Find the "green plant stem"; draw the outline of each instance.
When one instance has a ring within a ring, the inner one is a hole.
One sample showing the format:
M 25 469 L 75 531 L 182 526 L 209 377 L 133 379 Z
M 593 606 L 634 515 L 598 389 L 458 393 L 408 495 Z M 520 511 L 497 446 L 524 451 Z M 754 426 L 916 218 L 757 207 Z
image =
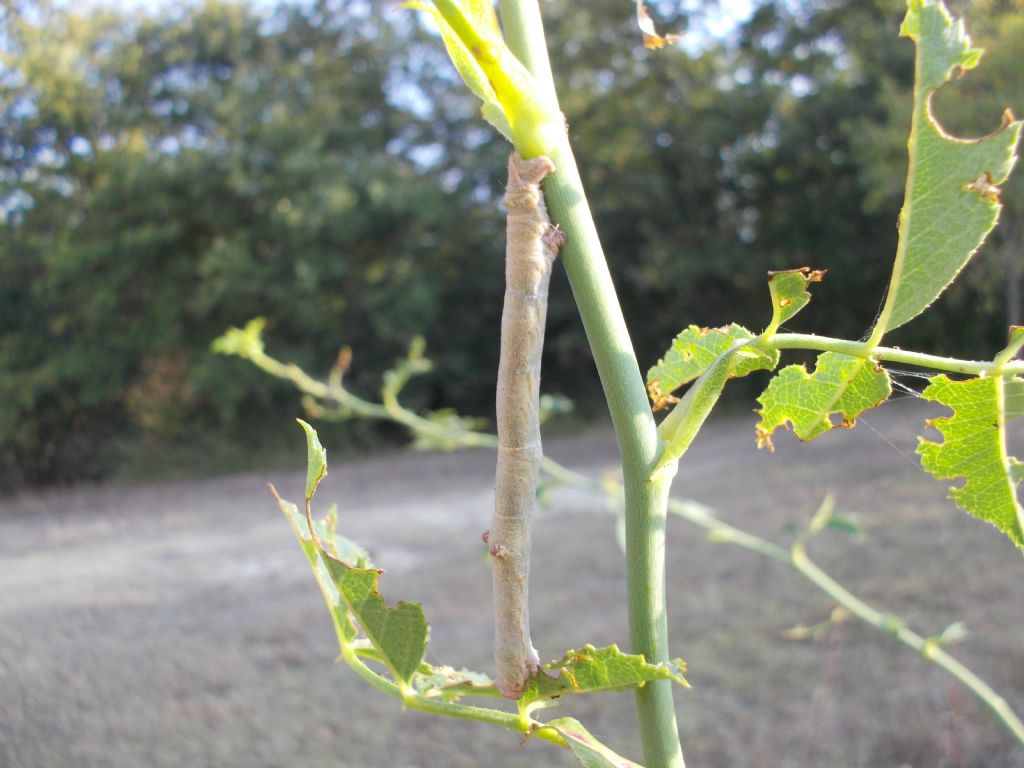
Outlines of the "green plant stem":
M 550 156 L 557 170 L 543 182 L 546 203 L 553 221 L 563 229 L 568 239 L 560 252 L 596 364 L 610 412 L 622 460 L 625 498 L 628 610 L 632 649 L 654 663 L 669 661 L 667 612 L 665 596 L 665 527 L 669 480 L 651 481 L 651 473 L 662 449 L 641 374 L 568 138 L 563 136 Z M 636 699 L 645 763 L 650 768 L 681 768 L 684 763 L 676 722 L 671 683 L 657 680 L 638 689 Z M 557 101 L 539 6 L 536 0 L 501 0 L 500 7 L 507 44 L 535 78 L 544 100 L 555 105 Z
M 702 506 L 677 499 L 669 499 L 667 507 L 672 515 L 707 531 L 709 540 L 718 543 L 733 544 L 792 568 L 857 618 L 873 628 L 891 635 L 951 675 L 993 712 L 1014 738 L 1024 747 L 1024 724 L 1003 698 L 987 683 L 949 654 L 935 641 L 921 636 L 906 628 L 902 620 L 871 607 L 811 561 L 803 550 L 797 554 L 719 519 Z M 438 425 L 407 410 L 397 400 L 397 392 L 393 392 L 395 406 L 389 409 L 365 400 L 339 387 L 331 387 L 308 376 L 295 366 L 282 363 L 264 354 L 248 351 L 243 356 L 268 373 L 292 381 L 306 394 L 337 402 L 340 413 L 393 421 L 406 425 L 415 434 L 423 427 L 438 429 Z M 622 486 L 600 482 L 545 457 L 542 464 L 543 471 L 554 480 L 569 486 L 623 500 Z M 497 446 L 496 438 L 491 434 L 466 430 L 450 436 L 452 444 L 460 447 Z M 344 634 L 339 632 L 339 642 L 344 642 Z
M 454 718 L 472 720 L 496 725 L 565 747 L 567 743 L 554 729 L 543 727 L 543 724 L 520 715 L 487 708 L 477 707 L 423 697 L 411 691 L 404 689 L 380 675 L 364 663 L 354 648 L 343 643 L 341 657 L 354 671 L 368 683 L 382 692 L 400 701 L 408 708 Z
M 833 352 L 858 357 L 870 357 L 880 361 L 893 362 L 937 370 L 975 376 L 991 375 L 996 372 L 997 366 L 993 361 L 972 361 L 913 352 L 891 347 L 875 347 L 867 342 L 852 341 L 810 334 L 780 333 L 767 338 L 761 342 L 776 349 L 801 349 Z M 1024 360 L 1005 363 L 1000 369 L 1002 373 L 1012 375 L 1024 375 Z
M 907 628 L 904 621 L 896 616 L 879 611 L 855 595 L 812 561 L 807 555 L 802 536 L 790 551 L 719 520 L 698 507 L 672 500 L 669 508 L 672 513 L 709 531 L 709 540 L 734 544 L 790 566 L 832 599 L 866 624 L 892 636 L 950 674 L 986 706 L 988 707 L 1019 743 L 1024 746 L 1024 723 L 1003 698 L 984 680 L 944 650 L 935 638 L 926 638 Z
M 866 623 L 897 638 L 900 642 L 918 652 L 926 659 L 940 666 L 980 699 L 1002 722 L 1020 743 L 1024 744 L 1024 725 L 1004 700 L 983 680 L 944 650 L 936 639 L 923 637 L 907 628 L 902 620 L 890 614 L 882 613 L 851 593 L 808 558 L 802 545 L 794 547 L 789 559 L 793 567 L 854 615 Z
M 571 151 L 565 143 L 552 157 L 558 170 L 545 185 L 545 198 L 553 219 L 567 232 L 567 242 L 562 251 L 562 259 L 578 306 L 605 393 L 622 460 L 625 500 L 628 612 L 632 650 L 654 663 L 668 661 L 668 628 L 665 595 L 665 525 L 668 482 L 652 483 L 649 477 L 662 449 L 641 376 L 615 293 Z M 645 763 L 650 768 L 681 768 L 684 764 L 676 726 L 671 684 L 667 680 L 650 683 L 637 691 L 637 706 Z
M 451 428 L 431 421 L 401 406 L 397 399 L 397 391 L 390 389 L 384 392 L 381 403 L 370 402 L 355 395 L 341 386 L 323 382 L 310 376 L 295 364 L 283 363 L 268 355 L 261 349 L 245 349 L 240 355 L 265 372 L 275 377 L 290 381 L 301 391 L 314 398 L 336 402 L 342 415 L 396 422 L 406 427 L 415 434 L 436 438 L 451 438 Z M 497 448 L 498 442 L 494 435 L 466 430 L 458 436 L 460 445 L 466 447 L 480 447 Z
M 720 397 L 727 382 L 733 353 L 749 343 L 744 340 L 733 345 L 731 349 L 719 356 L 688 390 L 685 395 L 657 428 L 667 446 L 655 470 L 657 476 L 666 471 L 671 477 L 675 475 L 679 461 L 690 446 Z

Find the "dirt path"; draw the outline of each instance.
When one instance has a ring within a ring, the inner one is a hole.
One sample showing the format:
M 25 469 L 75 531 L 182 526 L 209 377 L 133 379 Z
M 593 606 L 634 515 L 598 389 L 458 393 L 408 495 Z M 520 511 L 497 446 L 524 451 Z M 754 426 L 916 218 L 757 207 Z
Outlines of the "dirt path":
M 574 766 L 569 756 L 494 729 L 403 712 L 396 703 L 363 687 L 346 668 L 333 666 L 333 633 L 305 563 L 264 487 L 274 481 L 285 497 L 298 497 L 303 478 L 289 473 L 132 488 L 96 487 L 40 494 L 0 502 L 0 765 L 6 768 L 360 766 Z M 783 640 L 779 630 L 827 617 L 830 601 L 783 567 L 728 545 L 712 544 L 687 523 L 670 527 L 670 607 L 676 653 L 689 660 L 694 690 L 677 696 L 691 766 L 1024 766 L 1024 757 L 965 691 L 891 639 L 851 622 L 810 644 Z M 996 531 L 961 514 L 944 500 L 945 490 L 915 467 L 913 434 L 927 414 L 916 407 L 883 409 L 864 427 L 805 447 L 783 438 L 774 457 L 754 450 L 750 418 L 717 422 L 700 438 L 677 481 L 678 493 L 715 505 L 722 517 L 782 542 L 786 524 L 805 522 L 828 489 L 835 490 L 842 510 L 856 513 L 870 535 L 864 545 L 830 533 L 813 542 L 811 555 L 864 597 L 928 634 L 961 619 L 971 634 L 954 652 L 994 682 L 1017 710 L 1024 710 L 1024 603 L 1018 598 L 1024 560 Z M 429 659 L 490 669 L 489 578 L 478 537 L 489 516 L 494 457 L 484 451 L 446 455 L 398 454 L 333 466 L 319 498 L 339 501 L 344 532 L 367 547 L 385 569 L 384 596 L 422 601 L 432 626 Z M 587 642 L 625 644 L 623 566 L 603 500 L 561 491 L 541 523 L 536 552 L 535 639 L 546 658 Z M 628 693 L 563 707 L 625 753 L 638 758 Z M 616 461 L 614 442 L 605 429 L 547 442 L 553 457 L 595 475 Z

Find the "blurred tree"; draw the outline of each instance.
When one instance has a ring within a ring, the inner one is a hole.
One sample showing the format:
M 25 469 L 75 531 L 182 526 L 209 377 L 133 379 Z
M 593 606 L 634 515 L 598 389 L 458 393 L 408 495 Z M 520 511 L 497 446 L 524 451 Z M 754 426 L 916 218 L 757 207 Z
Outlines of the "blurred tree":
M 453 183 L 439 160 L 458 140 L 459 118 L 430 112 L 395 85 L 411 58 L 433 56 L 408 13 L 398 24 L 378 18 L 369 3 L 343 2 L 281 7 L 265 18 L 241 4 L 214 1 L 161 16 L 23 6 L 5 20 L 0 108 L 4 234 L 0 249 L 0 401 L 0 460 L 8 479 L 44 480 L 90 472 L 106 437 L 125 430 L 160 441 L 198 429 L 243 428 L 253 414 L 294 401 L 261 377 L 238 376 L 238 363 L 207 355 L 208 342 L 227 326 L 264 313 L 273 320 L 276 340 L 292 345 L 304 365 L 329 364 L 341 340 L 357 344 L 368 379 L 376 376 L 418 331 L 434 335 L 446 321 L 447 290 L 471 291 L 477 273 L 467 268 L 493 240 L 494 229 L 468 184 Z M 466 369 L 475 350 L 455 348 Z M 450 109 L 471 117 L 456 98 Z
M 687 56 L 677 49 L 643 50 L 630 15 L 613 1 L 581 9 L 555 4 L 553 48 L 571 129 L 580 144 L 583 169 L 606 244 L 636 335 L 642 360 L 651 360 L 684 322 L 719 323 L 739 309 L 739 320 L 759 327 L 767 312 L 764 271 L 808 265 L 831 270 L 800 325 L 854 338 L 866 332 L 883 297 L 896 246 L 896 220 L 902 199 L 913 68 L 913 44 L 896 36 L 905 7 L 903 0 L 779 0 L 762 2 L 729 40 L 683 45 L 698 52 Z M 932 312 L 899 331 L 899 341 L 946 353 L 971 355 L 999 344 L 1003 335 L 1002 280 L 984 257 Z M 1020 2 L 994 1 L 963 8 L 980 44 L 992 48 L 983 66 L 961 84 L 992 103 L 984 131 L 997 125 L 1000 104 L 1014 104 L 1020 83 L 1013 23 Z M 673 17 L 668 10 L 689 4 L 657 4 L 665 30 L 699 25 L 698 11 Z M 960 131 L 964 114 L 977 114 L 960 103 L 949 128 Z M 1004 231 L 1014 232 L 1007 214 Z
M 502 286 L 502 229 L 499 209 L 507 146 L 484 124 L 421 15 L 363 0 L 316 0 L 261 10 L 225 0 L 165 8 L 159 16 L 20 0 L 5 6 L 0 41 L 0 483 L 78 477 L 103 471 L 115 441 L 137 449 L 213 436 L 248 444 L 296 409 L 293 394 L 238 362 L 209 355 L 208 343 L 228 326 L 265 314 L 274 346 L 309 369 L 326 368 L 343 342 L 356 349 L 351 384 L 369 387 L 415 333 L 426 335 L 438 370 L 417 390 L 426 403 L 491 414 Z M 807 265 L 831 270 L 800 323 L 830 333 L 859 336 L 882 296 L 895 247 L 912 75 L 912 45 L 896 37 L 902 0 L 780 0 L 759 3 L 752 17 L 722 40 L 706 33 L 723 6 L 695 0 L 650 3 L 661 28 L 685 33 L 679 48 L 644 50 L 630 2 L 551 0 L 544 5 L 563 105 L 641 361 L 650 364 L 684 324 L 765 323 L 768 311 L 765 271 Z M 974 133 L 992 129 L 1003 105 L 1020 103 L 1021 0 L 978 0 L 970 4 L 970 27 L 990 51 L 982 67 L 936 100 L 949 128 Z M 961 355 L 998 343 L 1006 310 L 996 260 L 983 256 L 937 310 L 900 330 L 900 341 Z M 588 404 L 598 385 L 563 273 L 555 270 L 543 386 Z M 1019 266 L 1020 179 L 1004 193 L 1003 263 Z
M 552 10 L 553 50 L 571 131 L 580 146 L 581 163 L 597 215 L 642 360 L 650 362 L 685 323 L 718 324 L 731 317 L 755 327 L 764 325 L 768 311 L 765 271 L 806 265 L 831 268 L 835 276 L 816 292 L 822 297 L 806 315 L 815 327 L 857 336 L 867 327 L 873 307 L 845 297 L 881 296 L 895 246 L 895 213 L 885 210 L 866 211 L 865 190 L 844 123 L 878 110 L 878 77 L 890 68 L 912 77 L 912 60 L 891 39 L 899 19 L 894 3 L 762 3 L 729 41 L 701 38 L 699 9 L 673 17 L 661 3 L 659 20 L 667 30 L 691 29 L 684 43 L 691 55 L 677 49 L 645 51 L 629 9 L 612 0 L 580 7 L 557 3 Z

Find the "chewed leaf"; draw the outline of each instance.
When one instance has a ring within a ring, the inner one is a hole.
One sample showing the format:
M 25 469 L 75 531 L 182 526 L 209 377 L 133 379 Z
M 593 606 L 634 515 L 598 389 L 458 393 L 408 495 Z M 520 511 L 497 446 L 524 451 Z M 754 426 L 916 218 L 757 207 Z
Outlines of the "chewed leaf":
M 918 451 L 924 469 L 939 479 L 964 479 L 961 485 L 950 489 L 950 498 L 965 511 L 994 525 L 1009 536 L 1019 548 L 1024 549 L 1024 510 L 1017 498 L 1016 488 L 1021 478 L 1021 462 L 1007 454 L 1006 430 L 1008 423 L 1024 414 L 1024 380 L 1019 377 L 1007 378 L 997 376 L 956 381 L 938 374 L 921 394 L 923 398 L 939 402 L 953 409 L 952 416 L 934 419 L 930 423 L 944 438 L 940 444 L 919 437 Z
M 758 446 L 772 448 L 770 436 L 777 428 L 789 421 L 800 440 L 812 440 L 834 428 L 852 426 L 861 413 L 884 402 L 891 395 L 891 384 L 887 373 L 874 360 L 826 352 L 818 357 L 814 373 L 809 373 L 803 365 L 787 366 L 776 375 L 758 399 L 763 407 L 758 411 L 762 421 L 756 426 Z M 840 422 L 833 421 L 833 415 L 839 415 Z
M 329 610 L 340 645 L 348 645 L 357 635 L 357 630 L 350 618 L 347 609 L 340 599 L 323 559 L 310 531 L 306 516 L 299 511 L 296 505 L 281 498 L 272 485 L 271 491 L 305 554 Z
M 381 655 L 381 659 L 397 681 L 408 682 L 417 670 L 426 650 L 428 629 L 420 604 L 400 602 L 393 608 L 386 605 L 378 590 L 380 570 L 351 567 L 321 551 L 329 574 L 343 601 L 368 638 Z
M 447 700 L 456 700 L 463 696 L 500 696 L 490 677 L 484 674 L 465 669 L 455 669 L 449 666 L 429 667 L 429 671 L 422 671 L 413 677 L 413 685 L 417 692 L 428 697 L 437 697 Z
M 769 288 L 771 296 L 773 314 L 771 322 L 765 331 L 765 335 L 770 335 L 776 332 L 781 325 L 793 317 L 809 303 L 811 296 L 807 289 L 811 282 L 821 282 L 827 270 L 815 270 L 805 267 L 797 269 L 769 273 Z
M 319 539 L 326 547 L 330 555 L 346 563 L 362 568 L 370 568 L 374 567 L 367 552 L 360 545 L 344 536 L 337 534 L 337 505 L 332 505 L 327 514 L 322 520 L 314 520 L 314 531 Z
M 701 328 L 693 324 L 677 336 L 668 352 L 647 374 L 648 391 L 656 409 L 674 401 L 670 394 L 683 385 L 700 377 L 715 361 L 738 341 L 754 339 L 754 335 L 742 326 L 732 324 L 721 328 Z M 751 348 L 742 348 L 732 356 L 728 376 L 732 378 L 745 376 L 754 371 L 774 368 L 778 361 L 778 352 L 773 350 L 770 354 Z
M 588 645 L 581 649 L 568 651 L 562 659 L 544 665 L 541 672 L 530 681 L 520 701 L 524 703 L 571 694 L 618 690 L 639 687 L 652 680 L 671 680 L 685 687 L 689 687 L 684 677 L 685 663 L 678 659 L 670 663 L 658 664 L 648 663 L 642 655 L 623 654 L 615 644 L 601 649 Z
M 678 401 L 672 394 L 678 388 L 704 375 L 719 358 L 739 342 L 752 340 L 756 337 L 746 328 L 734 323 L 720 328 L 702 328 L 691 324 L 673 340 L 672 346 L 661 360 L 649 370 L 646 378 L 648 391 L 655 411 Z M 811 301 L 807 286 L 824 278 L 825 271 L 805 268 L 769 273 L 769 288 L 772 300 L 773 316 L 764 333 L 766 337 L 772 335 L 780 325 L 794 316 Z M 772 370 L 778 365 L 779 353 L 775 348 L 767 352 L 754 345 L 746 345 L 734 350 L 728 362 L 728 378 L 739 378 L 758 370 Z
M 584 768 L 644 768 L 641 765 L 619 755 L 603 744 L 587 731 L 581 723 L 573 718 L 561 718 L 548 722 L 547 726 L 553 728 L 563 737 L 576 758 Z
M 929 0 L 910 0 L 900 34 L 912 39 L 917 45 L 913 119 L 909 143 L 910 161 L 903 208 L 899 220 L 899 243 L 886 301 L 871 338 L 877 344 L 883 334 L 908 322 L 926 309 L 949 285 L 994 227 L 1000 210 L 999 187 L 1007 178 L 1015 162 L 1014 151 L 1023 125 L 1007 113 L 999 130 L 982 139 L 964 140 L 947 135 L 931 113 L 931 95 L 954 75 L 976 67 L 982 52 L 973 47 L 961 20 L 954 21 L 942 3 Z
M 306 513 L 303 517 L 294 505 L 277 497 L 281 508 L 304 550 L 330 609 L 342 646 L 352 642 L 355 636 L 353 621 L 358 624 L 376 652 L 378 658 L 391 673 L 395 681 L 408 684 L 422 662 L 427 642 L 428 629 L 421 606 L 401 601 L 394 607 L 388 607 L 378 591 L 379 569 L 368 567 L 368 559 L 359 547 L 336 535 L 336 512 L 320 523 L 314 521 L 311 511 L 311 501 L 320 480 L 327 472 L 325 452 L 314 429 L 309 424 L 299 421 L 306 434 L 308 459 L 306 493 Z

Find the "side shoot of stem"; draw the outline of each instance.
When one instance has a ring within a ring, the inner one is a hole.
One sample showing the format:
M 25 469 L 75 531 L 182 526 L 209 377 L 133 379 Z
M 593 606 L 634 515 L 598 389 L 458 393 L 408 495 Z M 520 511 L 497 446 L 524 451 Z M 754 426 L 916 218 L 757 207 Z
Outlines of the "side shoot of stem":
M 803 546 L 784 548 L 711 515 L 704 507 L 678 499 L 669 499 L 668 509 L 674 516 L 707 532 L 707 537 L 711 542 L 735 545 L 789 567 L 868 626 L 894 637 L 924 660 L 935 664 L 959 682 L 993 713 L 1017 742 L 1024 747 L 1024 722 L 1002 697 L 987 683 L 946 651 L 938 642 L 910 630 L 901 619 L 872 607 L 810 560 Z M 305 395 L 323 402 L 324 416 L 334 412 L 336 417 L 378 419 L 403 425 L 415 436 L 435 436 L 447 430 L 452 448 L 498 447 L 494 435 L 475 431 L 456 431 L 437 424 L 405 408 L 397 399 L 397 392 L 390 393 L 393 400 L 391 409 L 363 399 L 341 386 L 333 387 L 309 376 L 296 366 L 283 363 L 267 355 L 261 347 L 247 347 L 240 355 L 268 374 L 292 382 Z M 598 481 L 569 469 L 546 457 L 542 461 L 542 470 L 553 482 L 621 500 L 624 490 L 616 484 Z M 937 358 L 943 362 L 942 370 L 959 371 L 958 366 L 992 366 L 991 362 L 960 361 L 949 358 Z M 829 346 L 831 342 L 853 345 L 849 351 L 852 355 L 860 344 L 864 356 L 872 354 L 863 343 L 808 337 Z M 373 675 L 372 685 L 391 684 L 360 663 L 357 673 Z M 779 348 L 805 348 L 788 343 L 794 335 L 779 335 L 788 341 Z M 396 687 L 384 691 L 400 699 L 401 694 Z M 893 354 L 916 355 L 894 349 Z

